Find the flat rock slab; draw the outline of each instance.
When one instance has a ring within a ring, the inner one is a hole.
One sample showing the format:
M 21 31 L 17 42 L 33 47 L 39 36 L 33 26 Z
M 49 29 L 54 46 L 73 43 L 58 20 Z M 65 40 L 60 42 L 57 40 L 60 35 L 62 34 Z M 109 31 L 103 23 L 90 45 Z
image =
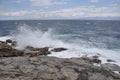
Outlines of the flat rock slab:
M 120 80 L 120 76 L 119 75 L 114 73 L 111 71 L 109 71 L 102 67 L 94 66 L 89 60 L 89 59 L 74 58 L 68 59 L 64 59 L 52 57 L 44 56 L 40 56 L 36 57 L 14 57 L 4 58 L 0 58 L 0 80 Z

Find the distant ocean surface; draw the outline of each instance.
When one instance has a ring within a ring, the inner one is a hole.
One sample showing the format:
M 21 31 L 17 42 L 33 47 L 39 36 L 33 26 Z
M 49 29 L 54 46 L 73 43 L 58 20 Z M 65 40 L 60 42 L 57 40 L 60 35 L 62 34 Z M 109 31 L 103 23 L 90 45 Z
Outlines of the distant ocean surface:
M 112 59 L 116 61 L 120 64 L 120 21 L 104 20 L 14 20 L 8 21 L 10 20 L 7 21 L 0 21 L 0 40 L 4 40 L 9 38 L 14 39 L 18 42 L 18 46 L 15 48 L 21 49 L 25 48 L 24 47 L 29 45 L 35 47 L 65 47 L 69 49 L 69 50 L 63 52 L 55 53 L 50 54 L 49 56 L 53 56 L 65 58 L 77 57 L 88 56 L 96 55 L 100 55 L 100 57 L 105 63 L 106 59 Z

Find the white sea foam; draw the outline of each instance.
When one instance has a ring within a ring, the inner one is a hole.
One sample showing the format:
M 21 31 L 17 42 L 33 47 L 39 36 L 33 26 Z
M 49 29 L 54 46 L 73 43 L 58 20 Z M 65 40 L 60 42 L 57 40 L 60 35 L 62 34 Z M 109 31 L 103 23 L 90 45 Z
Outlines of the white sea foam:
M 59 36 L 54 33 L 54 29 L 49 29 L 46 31 L 42 31 L 39 29 L 34 29 L 26 25 L 22 26 L 20 26 L 16 32 L 17 33 L 12 34 L 12 36 L 11 37 L 15 39 L 17 42 L 18 43 L 16 48 L 19 49 L 23 49 L 27 46 L 40 47 L 38 48 L 45 47 L 49 47 L 53 48 L 62 47 L 68 48 L 68 50 L 60 52 L 51 52 L 53 53 L 47 56 L 53 56 L 63 58 L 80 57 L 90 57 L 95 55 L 99 55 L 101 57 L 99 57 L 102 61 L 103 63 L 107 63 L 106 59 L 111 59 L 116 61 L 116 64 L 120 64 L 120 56 L 119 58 L 120 54 L 119 55 L 120 51 L 120 50 L 111 50 L 104 48 L 105 45 L 103 44 L 100 44 L 100 46 L 104 45 L 102 46 L 104 47 L 96 47 L 98 46 L 93 46 L 92 43 L 91 43 L 84 41 L 81 39 L 76 40 L 74 39 L 69 42 L 65 42 L 64 40 L 58 38 Z M 5 37 L 1 37 L 0 40 L 1 41 L 3 41 L 10 38 L 9 36 Z M 66 37 L 65 35 L 64 37 Z
M 9 36 L 2 36 L 1 38 L 0 36 L 0 41 L 7 41 L 5 40 L 12 38 Z
M 82 47 L 81 49 L 79 45 L 79 50 L 78 48 L 74 48 L 74 46 L 70 48 L 69 46 L 69 50 L 62 52 L 53 53 L 48 56 L 53 56 L 58 57 L 65 58 L 78 57 L 76 58 L 81 57 L 91 57 L 96 55 L 99 56 L 99 59 L 102 60 L 102 63 L 108 63 L 107 61 L 107 59 L 115 60 L 116 62 L 108 62 L 110 63 L 112 63 L 120 65 L 120 54 L 119 56 L 120 51 L 116 51 L 104 49 L 94 48 L 90 47 L 92 48 L 88 48 Z

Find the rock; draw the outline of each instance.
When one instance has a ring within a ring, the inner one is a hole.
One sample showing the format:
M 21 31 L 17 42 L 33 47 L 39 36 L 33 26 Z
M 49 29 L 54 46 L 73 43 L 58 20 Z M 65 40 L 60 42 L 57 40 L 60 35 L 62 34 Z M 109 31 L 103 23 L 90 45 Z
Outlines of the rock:
M 96 58 L 92 58 L 94 59 L 90 59 L 90 62 L 97 63 L 101 63 L 101 60 Z
M 100 58 L 96 55 L 94 56 L 91 57 L 98 59 L 96 58 Z
M 66 59 L 44 56 L 39 56 L 37 57 L 28 57 L 30 58 L 22 57 L 17 57 L 1 58 L 0 61 L 0 80 L 120 80 L 119 75 L 116 74 L 110 71 L 109 71 L 102 67 L 99 67 L 95 66 L 88 61 L 87 59 L 85 60 L 81 58 L 76 58 Z
M 7 39 L 6 42 L 7 43 L 12 43 L 12 40 L 11 39 Z
M 120 73 L 120 66 L 116 65 L 117 64 L 106 63 L 105 64 L 101 64 L 101 68 L 102 67 L 108 70 L 115 71 L 119 71 Z
M 32 51 L 37 49 L 31 46 L 26 46 L 24 50 L 29 50 Z
M 0 41 L 0 50 L 7 49 L 7 50 L 11 50 L 13 48 L 9 45 L 6 44 L 8 43 L 1 41 Z
M 12 48 L 12 47 L 5 42 L 1 42 L 0 40 L 0 57 L 9 57 L 22 56 L 23 54 L 23 52 Z
M 21 51 L 19 51 L 15 49 L 9 50 L 5 50 L 5 49 L 1 51 L 0 52 L 0 57 L 11 57 L 22 56 L 23 54 L 23 52 Z
M 67 48 L 55 48 L 50 51 L 56 52 L 59 52 L 67 50 Z
M 78 73 L 76 73 L 74 69 L 71 69 L 63 67 L 64 68 L 61 68 L 62 75 L 63 74 L 66 78 L 66 80 L 76 80 L 78 75 Z
M 28 46 L 24 52 L 24 56 L 28 56 L 31 57 L 40 55 L 44 55 L 51 54 L 50 51 L 48 51 L 49 48 L 48 47 L 42 48 L 34 48 L 29 46 L 29 48 Z
M 107 62 L 116 62 L 116 61 L 109 59 L 107 59 Z
M 17 41 L 13 41 L 12 43 L 12 47 L 16 47 L 17 45 Z
M 16 47 L 17 46 L 17 42 L 10 39 L 8 39 L 7 38 L 6 43 L 13 47 Z

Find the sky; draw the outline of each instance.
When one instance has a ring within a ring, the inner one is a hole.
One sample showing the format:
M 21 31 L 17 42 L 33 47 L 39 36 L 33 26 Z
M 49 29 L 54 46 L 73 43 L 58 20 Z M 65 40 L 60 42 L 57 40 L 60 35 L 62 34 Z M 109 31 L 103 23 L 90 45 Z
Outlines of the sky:
M 104 19 L 116 20 L 120 20 L 120 0 L 0 0 L 0 20 L 18 20 L 31 19 L 35 20 L 48 19 L 97 19 L 100 20 L 98 19 L 106 20 Z

